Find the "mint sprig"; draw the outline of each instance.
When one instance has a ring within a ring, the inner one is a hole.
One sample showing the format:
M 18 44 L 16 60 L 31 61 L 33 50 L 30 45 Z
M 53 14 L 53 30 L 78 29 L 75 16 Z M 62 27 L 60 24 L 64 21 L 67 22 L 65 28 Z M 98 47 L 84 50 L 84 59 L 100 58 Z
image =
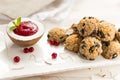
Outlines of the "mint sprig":
M 21 17 L 18 17 L 17 19 L 16 26 L 19 26 L 21 22 Z
M 16 29 L 18 27 L 14 26 L 11 26 L 10 29 L 10 31 L 12 31 Z
M 10 29 L 12 32 L 14 30 L 20 25 L 21 21 L 21 17 L 18 17 L 16 21 L 13 22 L 14 26 L 11 26 Z

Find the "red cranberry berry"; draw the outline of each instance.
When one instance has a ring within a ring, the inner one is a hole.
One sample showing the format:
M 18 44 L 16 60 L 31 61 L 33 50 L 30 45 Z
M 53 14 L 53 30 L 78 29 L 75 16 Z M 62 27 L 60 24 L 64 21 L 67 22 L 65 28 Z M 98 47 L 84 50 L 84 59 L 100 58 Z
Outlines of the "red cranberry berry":
M 14 58 L 14 62 L 17 63 L 20 61 L 20 57 L 19 56 L 15 56 Z
M 51 40 L 49 41 L 51 45 L 58 46 L 60 44 L 54 40 Z
M 52 59 L 56 59 L 57 57 L 57 53 L 53 52 L 55 53 L 52 53 L 51 57 L 52 55 Z
M 51 40 L 49 41 L 51 45 L 54 45 L 55 44 L 54 40 Z
M 54 40 L 54 45 L 57 46 L 60 44 L 61 43 L 59 43 L 55 41 Z
M 29 52 L 33 52 L 34 50 L 33 46 L 32 48 L 31 46 L 29 49 Z
M 29 49 L 28 48 L 24 48 L 23 52 L 26 53 L 30 52 L 29 51 Z

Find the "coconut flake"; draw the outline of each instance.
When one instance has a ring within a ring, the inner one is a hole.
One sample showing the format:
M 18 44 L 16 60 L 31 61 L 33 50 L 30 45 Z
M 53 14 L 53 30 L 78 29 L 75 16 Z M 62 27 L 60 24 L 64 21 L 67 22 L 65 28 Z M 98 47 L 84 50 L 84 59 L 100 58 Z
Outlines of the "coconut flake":
M 73 29 L 68 29 L 66 32 L 67 35 L 71 35 L 73 33 Z

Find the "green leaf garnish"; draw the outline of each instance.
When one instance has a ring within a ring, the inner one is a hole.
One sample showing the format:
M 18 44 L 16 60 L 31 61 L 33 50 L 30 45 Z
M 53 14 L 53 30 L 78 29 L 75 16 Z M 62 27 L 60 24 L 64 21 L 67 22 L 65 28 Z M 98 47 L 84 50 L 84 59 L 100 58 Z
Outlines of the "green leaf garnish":
M 14 26 L 17 26 L 15 22 L 13 22 Z
M 12 31 L 16 29 L 18 26 L 19 28 L 19 26 L 21 22 L 21 17 L 19 17 L 16 19 L 18 20 L 13 22 L 14 26 L 11 26 L 10 29 Z
M 18 27 L 14 26 L 11 26 L 10 29 L 10 31 L 12 31 L 16 29 Z
M 16 26 L 19 26 L 21 22 L 21 17 L 18 17 L 17 19 Z

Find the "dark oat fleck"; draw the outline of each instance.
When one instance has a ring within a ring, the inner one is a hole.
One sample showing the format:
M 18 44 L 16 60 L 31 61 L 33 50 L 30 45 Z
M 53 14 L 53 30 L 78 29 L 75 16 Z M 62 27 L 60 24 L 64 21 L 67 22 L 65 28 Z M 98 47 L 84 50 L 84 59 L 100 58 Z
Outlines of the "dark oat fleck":
M 84 31 L 86 30 L 82 29 L 79 31 L 83 34 L 86 32 Z
M 90 54 L 91 52 L 92 54 L 95 48 L 95 46 L 91 46 L 89 50 Z
M 83 19 L 86 19 L 86 17 L 83 17 Z
M 98 30 L 98 31 L 97 35 L 101 38 L 105 38 L 105 36 L 102 30 Z
M 76 38 L 83 38 L 79 35 L 80 34 L 76 35 Z
M 92 58 L 88 59 L 92 61 L 94 60 L 96 60 Z
M 50 36 L 48 33 L 47 37 L 49 38 Z
M 109 32 L 107 35 L 110 36 Z
M 94 17 L 90 17 L 92 16 L 88 17 L 90 19 L 94 19 Z
M 65 36 L 70 36 L 68 34 Z
M 61 36 L 60 39 L 63 39 L 65 37 Z
M 85 38 L 82 36 L 77 37 L 79 38 L 80 42 Z
M 120 28 L 119 27 L 118 32 L 120 32 Z
M 117 40 L 116 36 L 113 40 L 113 41 L 117 41 Z
M 83 45 L 81 47 L 83 50 L 86 46 L 84 41 L 83 41 L 79 44 Z
M 110 41 L 102 41 L 102 44 L 106 46 L 109 46 L 110 45 Z
M 98 23 L 100 23 L 104 22 L 104 20 L 102 20 Z
M 86 46 L 84 45 L 83 45 L 81 46 L 83 50 Z
M 100 45 L 96 42 L 94 42 L 95 46 L 96 47 L 100 47 Z
M 83 23 L 82 26 L 85 26 L 85 23 Z
M 85 44 L 85 41 L 82 41 L 81 44 Z
M 94 30 L 91 34 L 91 35 L 93 38 L 96 34 L 96 30 Z
M 85 58 L 87 57 L 83 54 L 80 55 L 84 58 Z
M 115 53 L 112 55 L 112 59 L 116 58 L 118 55 L 119 54 Z
M 83 39 L 85 38 L 83 36 L 79 36 Z
M 78 31 L 77 27 L 73 27 L 73 29 L 74 31 Z

